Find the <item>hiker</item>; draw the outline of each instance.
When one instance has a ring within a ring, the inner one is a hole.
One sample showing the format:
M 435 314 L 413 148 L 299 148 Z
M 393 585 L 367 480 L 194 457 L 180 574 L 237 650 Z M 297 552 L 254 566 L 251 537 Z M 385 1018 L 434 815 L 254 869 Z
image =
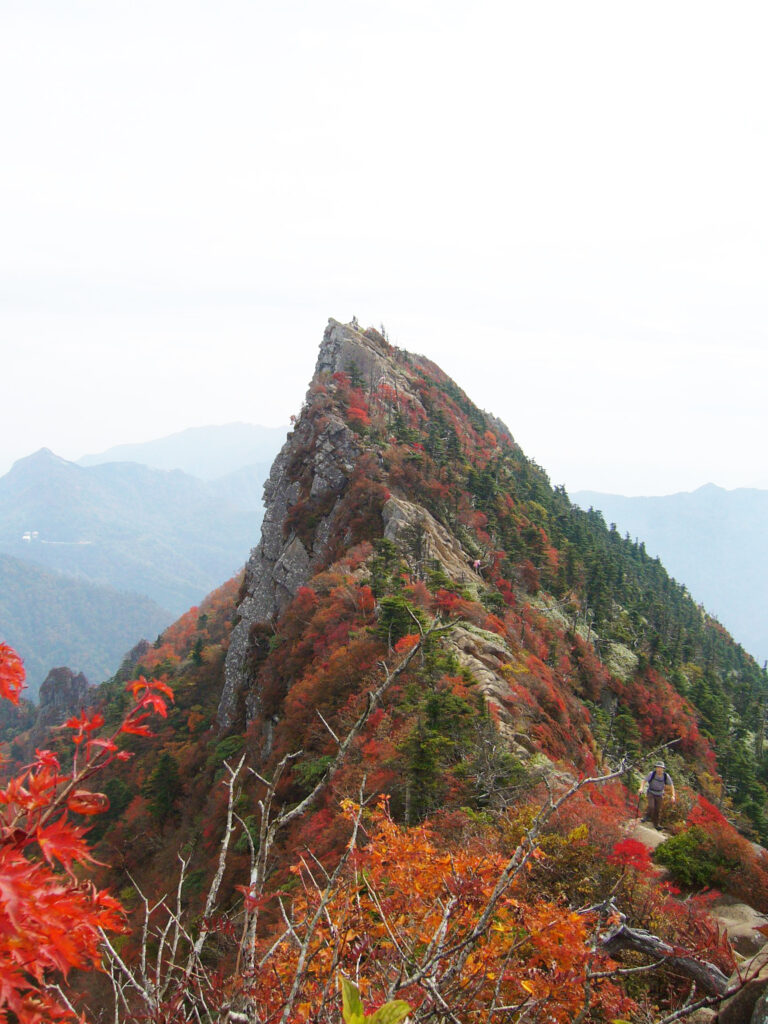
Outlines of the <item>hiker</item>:
M 670 776 L 667 772 L 663 761 L 658 761 L 653 770 L 644 781 L 640 793 L 647 793 L 647 801 L 646 816 L 641 820 L 646 821 L 651 820 L 656 828 L 660 828 L 660 817 L 663 798 L 666 786 L 669 785 L 671 792 L 671 798 L 674 803 L 676 799 L 674 784 Z

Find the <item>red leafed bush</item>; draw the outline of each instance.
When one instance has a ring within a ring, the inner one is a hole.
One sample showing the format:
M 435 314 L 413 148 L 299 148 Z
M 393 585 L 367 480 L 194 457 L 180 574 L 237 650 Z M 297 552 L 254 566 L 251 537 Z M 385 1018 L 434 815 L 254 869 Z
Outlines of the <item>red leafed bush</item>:
M 81 784 L 115 760 L 124 760 L 132 755 L 117 748 L 119 733 L 150 734 L 145 720 L 153 713 L 166 714 L 166 700 L 173 696 L 166 684 L 141 679 L 128 684 L 135 701 L 118 728 L 108 737 L 96 735 L 104 724 L 103 716 L 84 712 L 64 724 L 73 732 L 74 754 L 71 771 L 64 771 L 54 751 L 37 749 L 35 761 L 0 787 L 0 1021 L 12 1020 L 27 1024 L 74 1019 L 74 1015 L 52 986 L 58 980 L 65 980 L 72 969 L 101 970 L 101 931 L 125 932 L 124 909 L 112 895 L 81 880 L 82 871 L 93 863 L 83 828 L 70 815 L 93 815 L 109 808 L 107 795 L 84 790 Z M 14 650 L 0 644 L 0 677 L 3 695 L 16 704 L 23 682 L 23 668 Z
M 400 655 L 406 653 L 414 647 L 415 647 L 421 638 L 419 634 L 408 634 L 397 641 L 394 649 L 396 654 Z
M 352 406 L 347 409 L 347 417 L 350 422 L 362 426 L 369 426 L 371 422 L 370 417 L 366 409 Z
M 699 793 L 696 798 L 696 802 L 689 813 L 687 820 L 688 825 L 700 825 L 705 827 L 713 825 L 720 826 L 727 826 L 727 821 L 723 814 L 709 801 Z
M 653 869 L 649 849 L 641 842 L 630 837 L 615 844 L 612 851 L 607 858 L 608 862 L 624 869 L 631 868 L 641 873 L 648 873 Z

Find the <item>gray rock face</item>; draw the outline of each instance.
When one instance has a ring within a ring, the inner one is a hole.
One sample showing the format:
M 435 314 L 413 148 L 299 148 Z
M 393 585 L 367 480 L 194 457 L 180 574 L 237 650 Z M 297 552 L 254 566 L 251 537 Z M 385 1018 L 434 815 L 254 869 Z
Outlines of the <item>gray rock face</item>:
M 39 709 L 34 728 L 34 735 L 39 735 L 51 728 L 60 725 L 71 716 L 77 714 L 89 704 L 89 682 L 83 673 L 76 674 L 67 667 L 59 667 L 51 670 L 41 686 L 39 693 Z
M 500 671 L 502 665 L 511 661 L 515 657 L 500 636 L 473 627 L 457 626 L 452 632 L 448 641 L 462 667 L 469 670 L 478 685 L 478 692 L 482 694 L 486 705 L 495 709 L 497 729 L 511 751 L 522 761 L 527 760 L 536 749 L 534 744 L 525 742 L 525 737 L 516 731 L 517 722 L 507 709 L 507 702 L 511 695 L 510 687 Z
M 367 384 L 375 387 L 383 380 L 390 380 L 392 376 L 390 361 L 390 350 L 385 341 L 377 336 L 373 336 L 375 332 L 363 332 L 352 325 L 344 325 L 330 318 L 321 346 L 315 372 L 316 376 L 323 373 L 349 372 L 353 366 Z
M 755 972 L 754 977 L 723 1002 L 718 1013 L 718 1024 L 754 1024 L 756 1010 L 760 1022 L 760 1014 L 759 1005 L 765 992 L 768 981 L 765 964 L 757 964 L 753 967 L 753 962 L 746 962 L 741 968 L 742 977 L 749 977 Z M 728 983 L 728 988 L 738 985 L 740 980 L 737 974 L 733 974 Z
M 350 446 L 351 432 L 347 426 L 336 417 L 331 417 L 328 425 L 318 438 L 315 446 L 313 471 L 314 475 L 310 490 L 310 498 L 322 498 L 334 493 L 339 494 L 346 485 L 349 474 L 353 469 L 357 451 Z
M 310 391 L 300 418 L 273 465 L 264 489 L 265 509 L 260 541 L 246 565 L 244 597 L 238 609 L 239 621 L 232 633 L 225 666 L 225 680 L 218 711 L 218 726 L 223 730 L 231 729 L 239 717 L 240 700 L 248 684 L 245 671 L 249 633 L 254 623 L 273 621 L 287 606 L 301 585 L 305 584 L 327 553 L 327 547 L 340 497 L 346 488 L 361 451 L 360 441 L 351 429 L 333 413 L 318 418 L 312 415 L 317 396 Z M 365 335 L 354 327 L 329 320 L 320 350 L 313 383 L 354 367 L 367 383 L 393 378 L 384 340 Z M 297 534 L 285 526 L 290 512 L 300 501 L 314 501 L 321 511 L 313 530 L 311 549 Z M 248 695 L 246 716 L 251 719 L 258 711 L 258 695 Z
M 481 580 L 471 567 L 470 560 L 457 541 L 425 508 L 400 498 L 391 497 L 383 507 L 384 538 L 399 543 L 409 531 L 419 530 L 422 536 L 423 560 L 437 559 L 451 578 L 475 589 Z
M 743 956 L 753 956 L 766 946 L 766 937 L 758 928 L 765 927 L 768 922 L 768 917 L 747 904 L 723 894 L 712 905 L 710 913 L 727 933 L 735 951 Z
M 765 1020 L 765 995 L 768 984 L 768 964 L 763 953 L 743 962 L 729 980 L 728 985 L 729 989 L 740 985 L 742 977 L 750 979 L 732 996 L 722 1003 L 719 1009 L 717 1019 L 718 1024 L 762 1024 Z

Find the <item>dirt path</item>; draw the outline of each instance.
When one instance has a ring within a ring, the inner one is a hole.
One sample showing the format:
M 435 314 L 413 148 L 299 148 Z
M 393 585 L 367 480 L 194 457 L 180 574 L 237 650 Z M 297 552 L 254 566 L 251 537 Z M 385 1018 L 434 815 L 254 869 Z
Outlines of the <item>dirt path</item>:
M 744 956 L 751 956 L 764 946 L 768 940 L 764 935 L 754 929 L 758 927 L 768 925 L 768 917 L 747 904 L 727 895 L 722 895 L 712 905 L 711 916 L 727 933 L 735 951 Z M 662 831 L 658 830 L 650 823 L 644 823 L 637 819 L 632 819 L 627 822 L 626 834 L 653 850 L 669 836 Z

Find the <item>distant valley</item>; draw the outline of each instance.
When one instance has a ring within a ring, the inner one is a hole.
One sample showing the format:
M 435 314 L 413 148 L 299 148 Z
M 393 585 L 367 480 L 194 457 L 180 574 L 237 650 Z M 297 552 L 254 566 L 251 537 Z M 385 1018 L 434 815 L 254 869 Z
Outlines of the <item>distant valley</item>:
M 199 428 L 153 442 L 119 448 L 73 463 L 45 448 L 16 462 L 0 483 L 0 638 L 16 647 L 26 662 L 31 698 L 50 668 L 65 664 L 84 673 L 95 683 L 115 671 L 127 650 L 142 636 L 151 640 L 176 617 L 241 569 L 258 534 L 262 516 L 261 495 L 272 459 L 285 438 L 286 428 L 262 428 L 236 424 L 223 427 Z M 147 461 L 111 461 L 111 457 L 132 455 Z M 201 476 L 193 475 L 179 466 L 197 469 Z
M 36 699 L 39 686 L 51 668 L 67 665 L 85 673 L 89 680 L 99 682 L 113 673 L 129 649 L 142 637 L 152 640 L 174 619 L 174 615 L 148 598 L 45 569 L 30 563 L 0 553 L 0 636 L 7 639 L 24 658 L 28 688 L 24 697 Z

